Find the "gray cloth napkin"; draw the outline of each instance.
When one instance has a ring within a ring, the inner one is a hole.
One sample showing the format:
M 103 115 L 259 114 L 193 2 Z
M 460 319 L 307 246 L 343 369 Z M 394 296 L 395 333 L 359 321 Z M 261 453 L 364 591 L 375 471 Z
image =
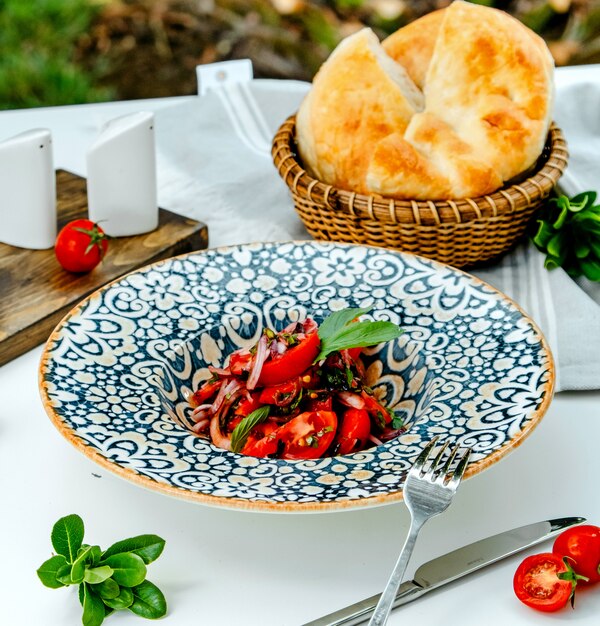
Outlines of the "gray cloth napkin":
M 271 139 L 281 123 L 296 110 L 309 87 L 307 83 L 292 81 L 256 80 L 243 84 L 227 84 L 200 97 L 189 99 L 156 113 L 159 202 L 165 208 L 207 223 L 209 230 L 209 246 L 214 247 L 258 241 L 279 241 L 310 238 L 294 209 L 288 189 L 273 166 L 270 154 Z M 491 266 L 472 272 L 517 302 L 541 328 L 548 341 L 557 364 L 557 390 L 600 389 L 600 284 L 573 280 L 560 268 L 549 272 L 543 268 L 544 256 L 526 242 Z M 567 194 L 589 189 L 599 190 L 597 165 L 600 155 L 600 66 L 557 69 L 557 93 L 554 117 L 566 135 L 571 155 L 570 164 L 561 184 Z

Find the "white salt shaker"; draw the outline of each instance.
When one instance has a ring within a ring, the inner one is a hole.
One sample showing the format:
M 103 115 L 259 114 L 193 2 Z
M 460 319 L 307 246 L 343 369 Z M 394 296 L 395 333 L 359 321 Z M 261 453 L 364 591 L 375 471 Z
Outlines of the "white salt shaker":
M 47 249 L 54 245 L 57 233 L 56 194 L 56 182 L 53 161 L 51 132 L 47 129 L 32 129 L 8 139 L 0 143 L 0 241 L 13 246 L 32 249 Z
M 102 229 L 110 236 L 129 236 L 153 231 L 158 225 L 158 213 L 154 122 L 154 114 L 147 112 L 139 112 L 110 120 L 102 128 L 100 134 L 87 153 L 87 175 L 88 215 L 90 220 L 101 224 Z

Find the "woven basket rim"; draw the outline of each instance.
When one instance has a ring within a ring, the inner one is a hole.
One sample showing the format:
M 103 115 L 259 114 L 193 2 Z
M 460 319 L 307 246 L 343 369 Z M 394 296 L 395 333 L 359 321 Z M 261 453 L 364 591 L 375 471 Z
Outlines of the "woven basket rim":
M 476 220 L 496 218 L 506 214 L 529 210 L 547 196 L 555 186 L 567 166 L 569 155 L 565 138 L 560 128 L 553 122 L 550 127 L 545 146 L 532 174 L 520 182 L 503 187 L 489 194 L 480 197 L 449 200 L 414 200 L 398 199 L 375 194 L 362 194 L 337 188 L 313 178 L 300 164 L 295 141 L 295 113 L 284 121 L 273 138 L 272 147 L 273 162 L 292 193 L 310 203 L 356 217 L 391 223 L 410 223 L 426 225 L 458 224 Z

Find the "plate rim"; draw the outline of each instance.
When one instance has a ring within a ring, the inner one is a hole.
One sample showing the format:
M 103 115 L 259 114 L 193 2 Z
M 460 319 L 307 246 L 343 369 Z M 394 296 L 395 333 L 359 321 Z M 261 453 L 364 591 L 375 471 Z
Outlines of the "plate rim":
M 80 452 L 111 473 L 138 486 L 179 499 L 220 508 L 255 512 L 286 513 L 313 513 L 343 511 L 376 507 L 403 501 L 403 489 L 373 496 L 332 501 L 298 502 L 291 501 L 277 502 L 218 496 L 190 490 L 167 483 L 162 483 L 111 460 L 105 457 L 79 437 L 74 429 L 68 426 L 55 410 L 47 392 L 45 377 L 51 357 L 50 352 L 60 333 L 71 317 L 81 310 L 89 302 L 129 276 L 149 271 L 153 267 L 188 257 L 258 247 L 279 247 L 289 245 L 325 245 L 335 247 L 358 249 L 363 248 L 411 257 L 433 265 L 437 269 L 451 270 L 460 274 L 495 293 L 497 297 L 513 306 L 534 331 L 548 363 L 548 377 L 542 388 L 543 400 L 530 416 L 525 429 L 521 429 L 497 450 L 469 466 L 464 476 L 464 480 L 479 474 L 502 459 L 521 445 L 537 427 L 548 409 L 553 399 L 556 380 L 556 365 L 547 340 L 537 323 L 512 298 L 480 278 L 462 269 L 409 252 L 370 245 L 307 239 L 264 242 L 251 242 L 196 250 L 153 262 L 124 274 L 100 287 L 80 301 L 61 318 L 45 342 L 38 366 L 38 388 L 44 410 L 59 433 Z M 293 465 L 300 461 L 287 461 Z

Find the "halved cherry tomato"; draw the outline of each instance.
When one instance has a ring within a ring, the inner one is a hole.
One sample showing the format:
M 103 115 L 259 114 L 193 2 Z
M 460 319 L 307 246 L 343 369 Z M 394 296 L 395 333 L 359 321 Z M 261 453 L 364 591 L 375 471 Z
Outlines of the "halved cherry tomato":
M 309 391 L 308 400 L 308 408 L 312 411 L 332 411 L 333 399 L 331 395 L 321 398 L 317 391 L 314 393 L 314 397 L 312 397 Z
M 55 244 L 55 256 L 64 269 L 74 273 L 85 273 L 90 271 L 100 263 L 106 254 L 108 247 L 108 237 L 99 225 L 88 219 L 78 219 L 70 222 L 63 227 L 58 234 Z
M 235 410 L 235 414 L 242 416 L 247 416 L 262 405 L 258 397 L 259 394 L 254 393 L 250 395 L 250 398 L 243 398 L 238 404 Z
M 292 403 L 300 390 L 300 384 L 297 378 L 274 386 L 265 387 L 260 393 L 259 400 L 261 404 L 270 404 L 284 407 Z
M 241 453 L 251 456 L 262 458 L 269 456 L 275 455 L 278 449 L 278 443 L 276 435 L 279 428 L 276 424 L 270 421 L 266 421 L 254 427 L 250 433 Z
M 226 428 L 229 433 L 232 433 L 238 425 L 242 420 L 244 416 L 240 415 L 236 415 L 227 421 Z
M 371 395 L 367 393 L 363 390 L 361 395 L 365 402 L 365 409 L 375 417 L 378 417 L 377 421 L 379 424 L 379 415 L 381 415 L 381 418 L 386 424 L 391 422 L 391 416 L 387 409 L 382 405 Z
M 337 432 L 336 440 L 339 445 L 338 450 L 338 454 L 342 455 L 352 453 L 357 447 L 362 448 L 366 440 L 370 434 L 371 424 L 369 416 L 366 410 L 352 408 L 345 411 L 342 420 Z
M 580 525 L 568 529 L 562 532 L 556 539 L 553 546 L 553 552 L 561 557 L 568 557 L 570 563 L 576 573 L 589 579 L 588 584 L 600 581 L 600 527 L 591 525 Z M 581 583 L 586 583 L 582 579 Z
M 253 358 L 251 353 L 245 353 L 236 351 L 230 355 L 229 364 L 229 368 L 232 374 L 239 376 L 245 371 L 249 371 L 251 364 Z
M 564 580 L 558 577 L 559 573 L 570 571 L 560 556 L 552 553 L 543 553 L 526 557 L 516 571 L 513 581 L 513 588 L 520 601 L 530 607 L 541 611 L 550 612 L 558 610 L 565 606 L 574 592 L 575 584 L 574 580 Z
M 191 399 L 190 399 L 193 405 L 198 406 L 205 403 L 209 399 L 216 394 L 216 393 L 221 386 L 223 381 L 219 379 L 220 380 L 208 381 L 194 393 Z
M 270 386 L 277 385 L 293 378 L 299 377 L 304 371 L 308 369 L 318 355 L 320 347 L 320 340 L 316 331 L 308 335 L 297 345 L 290 348 L 282 354 L 274 356 L 272 359 L 266 361 L 263 366 L 258 381 L 258 386 Z
M 363 348 L 361 347 L 357 347 L 355 348 L 351 348 L 347 349 L 348 354 L 351 359 L 351 360 L 355 361 L 359 357 L 362 352 Z
M 273 435 L 284 444 L 280 458 L 289 459 L 312 459 L 322 457 L 333 441 L 337 427 L 337 415 L 331 411 L 308 411 L 300 414 L 279 428 Z

